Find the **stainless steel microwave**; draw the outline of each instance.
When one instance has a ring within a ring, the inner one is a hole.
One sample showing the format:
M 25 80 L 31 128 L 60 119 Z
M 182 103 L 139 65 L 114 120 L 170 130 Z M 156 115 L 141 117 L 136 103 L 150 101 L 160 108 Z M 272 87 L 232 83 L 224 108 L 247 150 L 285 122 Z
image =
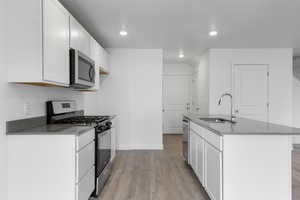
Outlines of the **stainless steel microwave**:
M 79 89 L 86 89 L 94 86 L 95 84 L 95 62 L 90 58 L 79 51 L 74 49 L 70 49 L 70 83 L 71 87 Z

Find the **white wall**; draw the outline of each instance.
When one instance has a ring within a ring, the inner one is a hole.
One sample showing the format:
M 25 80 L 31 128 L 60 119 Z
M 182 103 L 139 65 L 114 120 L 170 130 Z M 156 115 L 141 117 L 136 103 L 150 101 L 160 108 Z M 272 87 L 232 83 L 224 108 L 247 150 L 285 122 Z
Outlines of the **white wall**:
M 102 82 L 101 89 L 98 93 L 97 101 L 100 104 L 96 111 L 101 114 L 118 114 L 117 133 L 117 141 L 118 149 L 162 149 L 162 63 L 162 50 L 152 49 L 110 49 L 110 75 L 105 78 Z M 90 94 L 93 99 L 96 94 Z M 95 112 L 92 107 L 89 112 Z M 90 99 L 85 101 L 94 101 Z
M 209 89 L 209 104 L 210 114 L 228 114 L 231 106 L 218 106 L 217 101 L 221 94 L 228 91 L 231 92 L 232 68 L 232 64 L 268 64 L 270 73 L 269 89 L 270 107 L 270 122 L 288 125 L 292 125 L 292 90 L 293 86 L 292 81 L 292 59 L 293 53 L 292 49 L 210 49 L 210 56 Z
M 199 60 L 199 64 L 195 67 L 193 78 L 193 89 L 192 93 L 193 93 L 192 97 L 192 101 L 193 111 L 194 112 L 198 114 L 205 115 L 209 114 L 209 53 L 207 52 L 201 56 Z
M 96 92 L 84 92 L 84 110 L 86 115 L 100 115 L 104 113 L 101 113 L 99 105 L 99 102 L 101 102 L 101 100 L 99 100 L 99 94 L 103 93 L 102 92 L 102 88 L 100 88 L 100 90 Z
M 293 126 L 300 128 L 300 57 L 298 57 L 294 59 L 293 68 L 294 75 L 293 80 Z
M 163 75 L 192 75 L 193 73 L 193 67 L 191 65 L 183 63 L 164 63 L 163 66 Z
M 5 128 L 4 130 L 5 124 L 4 122 L 5 118 L 5 114 L 4 109 L 5 107 L 4 102 L 4 98 L 3 89 L 4 83 L 3 76 L 5 72 L 4 61 L 4 46 L 6 45 L 3 45 L 5 41 L 3 29 L 0 28 L 0 199 L 2 200 L 6 200 L 7 198 L 7 151 L 5 133 Z M 0 1 L 0 27 L 3 27 L 4 27 L 4 15 L 5 17 L 3 1 Z
M 4 81 L 2 76 L 5 74 L 4 57 L 5 59 L 5 44 L 4 46 L 5 38 L 5 34 L 4 29 L 0 28 L 0 199 L 6 200 L 7 198 L 7 148 L 7 144 L 5 134 L 5 128 L 4 130 L 5 125 L 4 121 L 5 119 L 5 115 L 4 108 L 5 110 L 4 97 L 4 93 L 2 92 L 4 87 Z M 4 1 L 0 1 L 0 27 L 5 27 L 4 26 L 5 24 L 5 16 Z

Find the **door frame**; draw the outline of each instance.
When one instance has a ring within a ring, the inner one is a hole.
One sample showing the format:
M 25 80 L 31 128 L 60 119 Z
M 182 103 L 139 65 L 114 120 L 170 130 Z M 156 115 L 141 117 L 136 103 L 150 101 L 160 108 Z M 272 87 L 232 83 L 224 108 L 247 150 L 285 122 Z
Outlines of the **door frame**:
M 192 105 L 191 104 L 192 100 L 191 89 L 193 76 L 188 74 L 162 74 L 162 125 L 163 135 L 172 134 L 177 134 L 181 135 L 183 133 L 171 133 L 165 132 L 165 130 L 164 125 L 165 127 L 164 120 L 164 112 L 166 111 L 165 106 L 165 77 L 188 77 L 190 78 L 189 89 L 189 96 L 190 110 Z
M 267 67 L 267 122 L 271 121 L 270 120 L 270 64 L 256 63 L 251 63 L 233 62 L 231 65 L 231 93 L 233 97 L 233 109 L 236 110 L 236 103 L 235 86 L 235 69 L 236 65 L 243 65 L 247 66 L 252 65 L 263 65 Z M 235 114 L 234 110 L 233 113 Z

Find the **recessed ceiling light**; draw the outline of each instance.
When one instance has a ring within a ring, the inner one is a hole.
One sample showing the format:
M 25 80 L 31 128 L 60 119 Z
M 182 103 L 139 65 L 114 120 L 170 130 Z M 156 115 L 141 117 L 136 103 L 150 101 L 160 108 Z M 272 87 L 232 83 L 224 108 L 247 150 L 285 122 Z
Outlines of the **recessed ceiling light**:
M 127 36 L 128 35 L 127 31 L 123 30 L 121 30 L 119 34 L 122 36 Z
M 184 54 L 182 53 L 180 53 L 179 56 L 179 58 L 184 58 Z
M 216 31 L 211 31 L 210 30 L 209 35 L 213 37 L 213 36 L 217 36 L 218 34 L 218 32 Z

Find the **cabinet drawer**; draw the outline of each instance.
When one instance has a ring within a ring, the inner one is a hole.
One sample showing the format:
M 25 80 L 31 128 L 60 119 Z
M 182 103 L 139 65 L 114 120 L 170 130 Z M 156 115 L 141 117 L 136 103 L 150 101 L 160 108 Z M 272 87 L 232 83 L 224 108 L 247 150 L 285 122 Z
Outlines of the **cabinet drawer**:
M 206 129 L 205 130 L 205 140 L 216 148 L 221 151 L 223 150 L 223 143 L 222 136 L 220 136 L 217 134 L 210 131 Z
M 190 121 L 190 129 L 192 129 L 194 131 L 203 138 L 205 138 L 206 131 L 207 130 L 202 127 Z
M 209 129 L 204 128 L 199 125 L 192 122 L 190 122 L 190 129 L 197 133 L 197 134 L 203 138 L 209 143 L 221 151 L 222 151 L 222 145 L 223 147 L 222 140 L 222 136 L 219 135 L 213 132 L 208 130 Z
M 93 141 L 95 137 L 95 130 L 93 129 L 89 131 L 88 131 L 84 133 L 83 133 L 77 137 L 77 151 L 81 151 L 79 150 L 81 149 L 85 146 Z
M 76 200 L 88 200 L 90 196 L 94 190 L 95 180 L 94 181 L 95 175 L 95 168 L 93 167 L 83 178 L 76 186 Z
M 76 154 L 77 167 L 76 168 L 76 182 L 78 183 L 87 172 L 94 166 L 95 162 L 95 142 L 93 142 L 91 143 Z

